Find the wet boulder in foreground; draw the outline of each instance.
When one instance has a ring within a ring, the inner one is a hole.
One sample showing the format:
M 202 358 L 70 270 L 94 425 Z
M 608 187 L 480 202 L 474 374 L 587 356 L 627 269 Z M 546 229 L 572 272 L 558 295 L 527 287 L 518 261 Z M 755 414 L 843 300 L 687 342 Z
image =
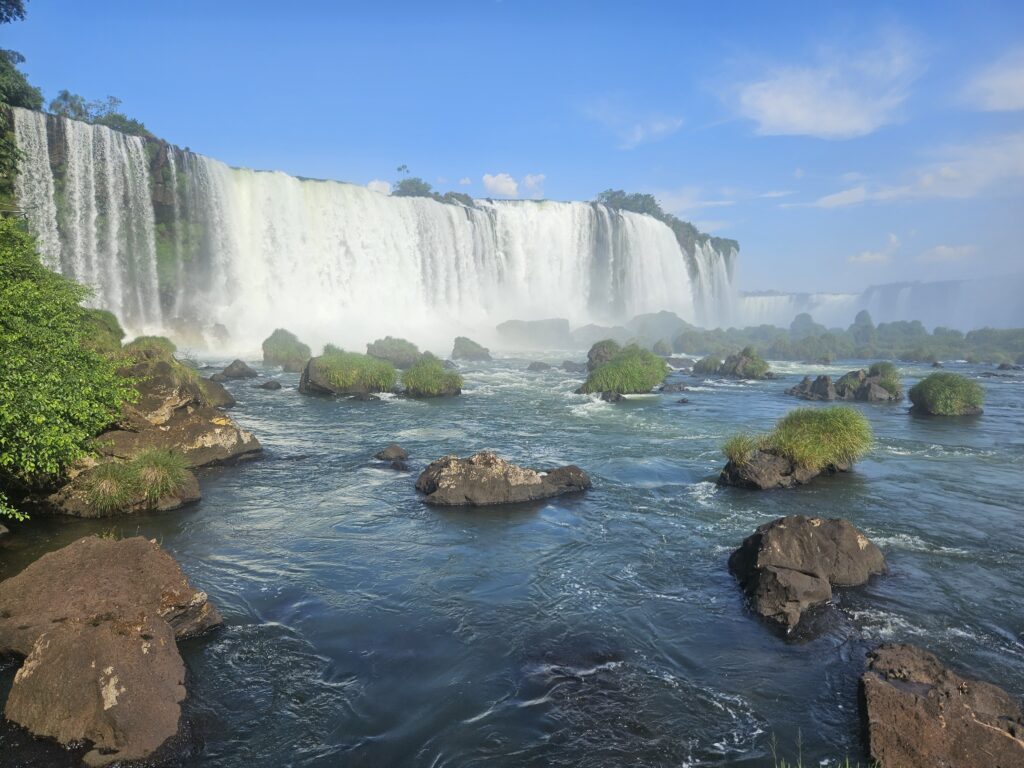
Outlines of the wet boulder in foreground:
M 941 664 L 935 656 L 913 645 L 885 644 L 870 653 L 868 667 L 861 679 L 861 704 L 870 758 L 883 766 L 954 766 L 958 768 L 1005 768 L 1024 765 L 1024 714 L 1019 701 L 995 685 L 965 678 Z
M 184 690 L 184 668 L 174 641 L 202 633 L 222 621 L 204 592 L 193 589 L 175 561 L 154 542 L 138 537 L 121 540 L 101 539 L 93 535 L 44 556 L 17 575 L 0 583 L 0 654 L 26 657 L 13 682 L 4 715 L 37 736 L 53 738 L 64 744 L 87 742 L 94 748 L 84 757 L 88 766 L 143 759 L 177 733 Z
M 544 472 L 517 466 L 488 451 L 484 451 L 464 459 L 453 455 L 446 456 L 431 463 L 417 479 L 416 489 L 424 494 L 426 503 L 445 506 L 466 505 L 479 506 L 523 502 L 586 490 L 592 485 L 589 476 L 576 466 L 571 465 Z
M 757 528 L 729 558 L 729 568 L 751 600 L 752 606 L 757 613 L 788 628 L 795 627 L 806 609 L 830 601 L 833 586 L 845 587 L 863 584 L 872 576 L 886 571 L 884 556 L 877 546 L 846 520 L 814 518 L 796 515 L 778 519 Z

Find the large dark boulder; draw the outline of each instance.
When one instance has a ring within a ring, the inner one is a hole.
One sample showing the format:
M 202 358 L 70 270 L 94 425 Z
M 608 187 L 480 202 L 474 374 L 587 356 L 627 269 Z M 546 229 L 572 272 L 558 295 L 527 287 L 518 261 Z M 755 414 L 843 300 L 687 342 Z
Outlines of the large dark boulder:
M 184 668 L 174 641 L 200 634 L 222 621 L 204 592 L 193 589 L 175 561 L 154 542 L 141 537 L 115 540 L 91 536 L 44 556 L 15 576 L 0 583 L 0 654 L 26 657 L 16 675 L 5 710 L 5 716 L 38 736 L 53 738 L 66 745 L 87 742 L 94 748 L 84 757 L 87 766 L 144 759 L 177 732 L 184 691 Z
M 787 390 L 786 394 L 799 397 L 806 400 L 823 401 L 830 401 L 838 399 L 836 388 L 830 375 L 820 375 L 812 380 L 810 376 L 805 376 L 800 383 Z
M 825 401 L 895 402 L 902 399 L 902 391 L 891 392 L 882 385 L 883 377 L 879 375 L 872 375 L 864 369 L 849 372 L 836 381 L 827 375 L 821 375 L 812 380 L 809 376 L 805 376 L 800 383 L 786 391 L 786 393 L 806 400 Z
M 492 452 L 484 451 L 465 459 L 450 455 L 431 463 L 417 479 L 416 489 L 424 494 L 426 503 L 438 505 L 489 505 L 522 502 L 586 490 L 591 486 L 591 481 L 585 472 L 573 465 L 563 467 L 545 472 L 520 467 L 502 459 Z
M 396 461 L 405 461 L 408 457 L 408 452 L 397 443 L 391 443 L 385 448 L 374 455 L 374 458 L 383 461 L 393 462 Z
M 940 766 L 952 768 L 1004 768 L 1024 766 L 1024 714 L 1019 701 L 995 685 L 962 677 L 940 663 L 934 655 L 912 645 L 885 644 L 870 653 L 868 667 L 861 679 L 861 705 L 871 760 L 882 766 Z
M 270 379 L 254 387 L 257 388 L 272 391 L 276 391 L 281 389 L 282 385 L 276 379 Z
M 221 383 L 213 381 L 210 379 L 203 379 L 201 385 L 203 392 L 203 398 L 207 405 L 218 408 L 229 408 L 236 405 L 236 400 Z
M 752 602 L 753 608 L 762 616 L 791 628 L 798 623 L 803 612 L 813 606 L 825 603 L 831 599 L 833 586 L 847 587 L 865 583 L 871 576 L 885 572 L 885 560 L 879 548 L 847 521 L 840 519 L 821 519 L 795 515 L 778 519 L 757 528 L 729 558 L 729 567 Z
M 819 471 L 802 467 L 796 464 L 790 459 L 772 452 L 758 449 L 742 462 L 730 460 L 722 470 L 717 481 L 719 485 L 726 485 L 757 490 L 783 489 L 805 484 L 823 473 L 831 474 L 850 470 L 850 465 L 831 464 Z
M 624 401 L 627 399 L 621 393 L 609 390 L 600 393 L 599 397 L 601 401 L 609 403 L 619 403 Z
M 256 378 L 259 374 L 243 361 L 237 358 L 220 373 L 224 378 L 229 380 L 251 378 Z
M 489 350 L 476 342 L 464 336 L 455 337 L 451 359 L 455 360 L 478 361 L 486 362 L 492 360 Z

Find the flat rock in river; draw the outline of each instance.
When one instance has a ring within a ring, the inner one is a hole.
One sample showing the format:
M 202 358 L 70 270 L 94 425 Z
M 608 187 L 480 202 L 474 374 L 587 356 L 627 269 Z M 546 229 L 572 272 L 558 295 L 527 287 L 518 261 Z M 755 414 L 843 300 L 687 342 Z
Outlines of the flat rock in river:
M 492 452 L 486 451 L 464 459 L 453 455 L 444 457 L 431 463 L 418 478 L 415 488 L 424 494 L 426 503 L 441 505 L 489 505 L 522 502 L 586 490 L 592 485 L 589 476 L 578 467 L 571 465 L 545 472 L 520 467 L 502 459 Z

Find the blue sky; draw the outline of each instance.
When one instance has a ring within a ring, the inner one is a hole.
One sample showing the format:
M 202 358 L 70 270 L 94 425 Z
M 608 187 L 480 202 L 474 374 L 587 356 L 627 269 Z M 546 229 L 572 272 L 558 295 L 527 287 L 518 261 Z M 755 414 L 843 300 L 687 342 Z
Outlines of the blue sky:
M 356 182 L 395 181 L 400 163 L 438 187 L 475 195 L 588 199 L 608 187 L 655 193 L 666 208 L 706 230 L 741 241 L 740 285 L 743 289 L 856 290 L 880 282 L 996 275 L 1024 271 L 1024 2 L 819 3 L 483 2 L 266 3 L 262 2 L 95 3 L 28 1 L 28 20 L 3 27 L 1 45 L 26 55 L 25 69 L 49 101 L 62 87 L 90 98 L 118 95 L 125 110 L 163 138 L 236 165 Z

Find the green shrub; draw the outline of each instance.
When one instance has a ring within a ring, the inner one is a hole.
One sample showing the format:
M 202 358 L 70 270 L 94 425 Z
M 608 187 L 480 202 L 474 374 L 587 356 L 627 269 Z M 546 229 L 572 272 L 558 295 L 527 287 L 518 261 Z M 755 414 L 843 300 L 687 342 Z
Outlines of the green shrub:
M 880 386 L 892 394 L 899 394 L 902 390 L 902 382 L 897 369 L 893 363 L 885 361 L 873 363 L 869 368 L 868 375 L 873 377 L 880 376 Z
M 427 352 L 411 367 L 402 374 L 402 382 L 408 395 L 415 397 L 430 397 L 451 394 L 457 394 L 463 386 L 463 378 L 457 372 L 446 370 L 440 360 Z
M 151 503 L 156 503 L 160 498 L 180 491 L 187 481 L 189 473 L 187 462 L 180 453 L 167 449 L 153 448 L 140 452 L 130 463 L 137 479 L 137 490 Z
M 127 356 L 138 359 L 150 357 L 172 357 L 177 349 L 175 344 L 168 338 L 161 336 L 141 336 L 126 344 L 123 349 Z
M 284 368 L 294 370 L 299 369 L 311 358 L 311 350 L 309 346 L 301 342 L 294 334 L 283 328 L 278 328 L 262 343 L 263 359 L 266 364 L 280 365 Z
M 960 415 L 973 413 L 981 409 L 984 401 L 984 391 L 980 385 L 959 374 L 947 372 L 936 372 L 917 383 L 910 389 L 908 395 L 916 411 L 936 415 Z
M 343 354 L 344 352 L 343 348 L 337 346 L 329 343 L 324 345 L 323 350 L 323 355 L 336 354 Z
M 609 391 L 625 394 L 638 394 L 648 392 L 663 381 L 669 370 L 667 363 L 660 357 L 635 345 L 629 345 L 618 352 L 607 362 L 600 365 L 593 370 L 584 384 L 578 391 L 582 393 L 595 393 Z
M 39 260 L 33 239 L 12 217 L 0 219 L 0 412 L 0 515 L 24 518 L 9 502 L 9 496 L 19 496 L 41 486 L 87 452 L 87 443 L 115 419 L 123 403 L 139 397 L 130 380 L 117 375 L 116 362 L 85 346 L 83 335 L 83 309 L 79 303 L 89 295 L 88 289 L 45 268 Z
M 138 498 L 139 486 L 139 478 L 135 467 L 129 463 L 111 461 L 101 464 L 88 472 L 84 486 L 85 496 L 88 503 L 103 515 L 115 514 L 124 511 Z
M 388 362 L 362 354 L 341 351 L 332 345 L 325 345 L 325 354 L 315 359 L 318 370 L 331 385 L 339 391 L 354 392 L 381 392 L 393 390 L 397 376 L 394 366 Z
M 718 372 L 722 365 L 722 361 L 716 356 L 707 356 L 697 361 L 693 366 L 692 373 L 702 375 L 713 375 Z
M 417 363 L 422 355 L 416 345 L 404 339 L 388 336 L 367 345 L 367 354 L 376 358 L 388 361 L 397 368 L 402 369 L 409 368 Z
M 737 465 L 745 464 L 753 453 L 761 446 L 761 438 L 745 433 L 738 433 L 726 440 L 722 447 L 722 450 L 728 460 Z
M 652 348 L 652 351 L 659 356 L 667 357 L 673 355 L 673 350 L 671 345 L 667 340 L 663 339 L 655 343 Z
M 873 437 L 870 425 L 861 412 L 853 408 L 841 406 L 823 408 L 799 408 L 791 411 L 777 423 L 773 431 L 768 434 L 764 441 L 764 448 L 791 460 L 797 466 L 811 470 L 821 470 L 831 465 L 850 465 L 870 450 Z

